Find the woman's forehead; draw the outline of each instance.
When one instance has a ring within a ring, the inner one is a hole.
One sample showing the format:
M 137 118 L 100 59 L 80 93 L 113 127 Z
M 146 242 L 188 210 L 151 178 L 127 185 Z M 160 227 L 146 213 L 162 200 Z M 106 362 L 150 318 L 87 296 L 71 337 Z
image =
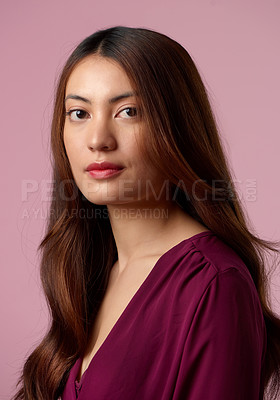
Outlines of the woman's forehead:
M 103 57 L 98 55 L 91 55 L 86 57 L 77 63 L 70 75 L 67 82 L 69 85 L 69 81 L 74 81 L 85 78 L 98 80 L 105 77 L 110 78 L 118 78 L 121 82 L 124 81 L 130 83 L 129 77 L 124 69 L 119 63 L 112 59 L 107 57 Z
M 69 76 L 66 86 L 66 97 L 78 91 L 80 95 L 84 95 L 92 97 L 100 95 L 110 97 L 110 99 L 125 93 L 132 93 L 136 95 L 136 91 L 129 78 L 125 70 L 115 61 L 111 59 L 95 55 L 91 55 L 80 61 Z

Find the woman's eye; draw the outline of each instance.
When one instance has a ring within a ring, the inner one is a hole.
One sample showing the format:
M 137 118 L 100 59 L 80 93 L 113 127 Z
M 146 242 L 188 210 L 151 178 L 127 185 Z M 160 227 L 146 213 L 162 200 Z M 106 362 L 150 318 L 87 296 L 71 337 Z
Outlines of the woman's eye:
M 137 108 L 133 107 L 129 107 L 124 109 L 118 114 L 124 114 L 122 115 L 126 118 L 132 118 L 137 116 L 138 115 L 137 110 Z
M 77 109 L 75 110 L 71 110 L 67 112 L 66 111 L 66 116 L 67 116 L 73 121 L 78 121 L 86 119 L 89 115 L 88 112 L 87 112 L 83 110 Z

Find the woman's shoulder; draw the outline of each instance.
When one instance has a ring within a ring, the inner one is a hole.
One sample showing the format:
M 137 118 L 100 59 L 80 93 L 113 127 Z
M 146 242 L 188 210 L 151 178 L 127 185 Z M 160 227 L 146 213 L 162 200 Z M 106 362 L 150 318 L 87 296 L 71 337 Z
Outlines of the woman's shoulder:
M 180 282 L 180 286 L 185 288 L 181 293 L 188 301 L 192 301 L 196 304 L 194 308 L 197 312 L 200 309 L 209 312 L 211 309 L 218 319 L 229 311 L 233 315 L 245 315 L 247 319 L 253 316 L 258 321 L 257 325 L 263 329 L 264 326 L 261 305 L 257 290 L 251 275 L 247 267 L 241 258 L 234 250 L 215 234 L 211 231 L 206 231 L 196 235 L 182 243 L 181 249 L 179 245 L 178 251 L 181 251 L 179 267 L 181 271 Z
M 212 321 L 216 327 L 223 323 L 225 329 L 233 329 L 234 321 L 247 321 L 259 333 L 260 337 L 264 337 L 264 323 L 261 305 L 257 290 L 249 271 L 246 265 L 234 250 L 215 234 L 211 231 L 206 231 L 195 235 L 181 242 L 168 253 L 160 266 L 158 279 L 154 289 L 163 288 L 167 294 L 163 298 L 173 299 L 169 302 L 163 301 L 164 312 L 168 311 L 168 315 L 182 315 L 185 319 L 183 326 L 187 326 L 201 324 L 207 321 L 206 325 Z M 157 310 L 159 306 L 157 302 Z
M 183 291 L 188 298 L 190 292 L 198 300 L 209 287 L 216 285 L 220 292 L 224 292 L 221 286 L 221 281 L 225 285 L 230 292 L 242 291 L 247 294 L 249 291 L 258 303 L 258 296 L 256 288 L 250 273 L 247 267 L 239 255 L 227 244 L 213 232 L 209 230 L 197 234 L 184 240 L 167 252 L 164 259 L 162 260 L 165 265 L 166 271 L 170 273 L 170 285 L 175 287 L 179 285 L 185 288 Z
M 201 270 L 203 272 L 203 266 L 210 268 L 213 275 L 220 274 L 230 270 L 233 272 L 238 272 L 246 279 L 252 280 L 251 276 L 247 267 L 241 258 L 224 240 L 219 237 L 212 231 L 208 230 L 195 235 L 192 237 L 187 239 L 181 243 L 183 245 L 178 250 L 181 254 L 183 261 L 190 265 L 195 263 Z

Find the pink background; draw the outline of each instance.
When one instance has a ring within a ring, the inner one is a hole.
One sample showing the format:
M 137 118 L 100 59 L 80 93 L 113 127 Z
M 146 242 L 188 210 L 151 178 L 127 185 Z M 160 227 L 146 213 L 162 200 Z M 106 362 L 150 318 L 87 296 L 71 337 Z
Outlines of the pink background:
M 280 57 L 279 53 L 280 5 L 278 0 L 158 0 L 127 1 L 63 0 L 55 1 L 13 0 L 2 5 L 0 21 L 1 59 L 1 176 L 1 258 L 1 314 L 0 399 L 10 399 L 23 359 L 41 338 L 47 328 L 48 314 L 41 290 L 38 271 L 39 259 L 36 249 L 42 237 L 50 188 L 49 137 L 50 120 L 55 78 L 71 50 L 85 37 L 97 30 L 115 25 L 123 25 L 155 29 L 170 36 L 182 44 L 189 52 L 198 66 L 210 95 L 227 152 L 241 198 L 256 231 L 261 237 L 274 240 L 280 239 L 279 216 L 279 150 L 280 140 L 279 129 Z M 280 278 L 274 274 L 272 289 L 274 310 L 280 311 Z M 26 194 L 26 188 L 33 192 Z

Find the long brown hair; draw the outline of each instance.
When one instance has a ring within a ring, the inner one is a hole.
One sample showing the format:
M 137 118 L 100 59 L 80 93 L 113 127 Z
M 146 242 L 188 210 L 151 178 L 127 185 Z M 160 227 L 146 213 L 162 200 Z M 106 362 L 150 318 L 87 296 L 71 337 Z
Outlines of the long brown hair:
M 45 338 L 26 360 L 15 399 L 42 400 L 52 400 L 61 394 L 70 370 L 78 356 L 82 354 L 89 339 L 90 328 L 103 298 L 108 282 L 110 270 L 117 257 L 117 250 L 105 206 L 92 204 L 84 197 L 75 184 L 63 142 L 63 133 L 65 116 L 64 101 L 67 81 L 72 71 L 82 59 L 93 54 L 112 59 L 123 67 L 139 95 L 140 106 L 150 134 L 141 145 L 151 162 L 161 171 L 172 184 L 173 199 L 188 213 L 233 248 L 243 260 L 251 274 L 259 295 L 267 330 L 267 348 L 264 374 L 265 384 L 271 400 L 276 397 L 279 390 L 280 376 L 280 322 L 269 306 L 268 274 L 265 269 L 266 253 L 270 251 L 278 255 L 279 242 L 273 242 L 261 239 L 253 234 L 238 198 L 219 137 L 216 124 L 205 89 L 198 71 L 188 52 L 178 43 L 165 35 L 148 29 L 118 26 L 98 31 L 81 42 L 68 59 L 58 82 L 53 116 L 51 139 L 54 187 L 46 234 L 39 247 L 41 253 L 41 279 L 51 314 L 51 324 Z

